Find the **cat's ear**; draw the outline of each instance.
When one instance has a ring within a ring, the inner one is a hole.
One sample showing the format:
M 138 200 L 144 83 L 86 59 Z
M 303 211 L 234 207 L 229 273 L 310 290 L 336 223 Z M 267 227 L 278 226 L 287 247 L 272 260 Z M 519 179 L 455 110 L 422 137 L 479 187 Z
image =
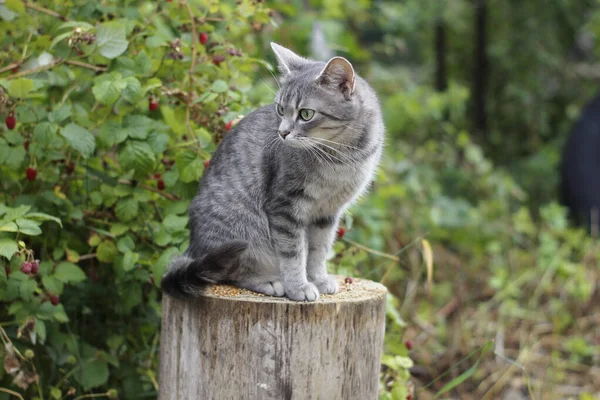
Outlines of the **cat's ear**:
M 341 91 L 347 99 L 354 92 L 355 86 L 355 75 L 353 67 L 349 61 L 342 57 L 333 57 L 327 64 L 317 77 L 317 82 L 322 85 L 326 85 Z
M 290 50 L 271 41 L 271 46 L 278 60 L 281 73 L 288 74 L 296 70 L 309 63 L 309 61 L 299 56 Z

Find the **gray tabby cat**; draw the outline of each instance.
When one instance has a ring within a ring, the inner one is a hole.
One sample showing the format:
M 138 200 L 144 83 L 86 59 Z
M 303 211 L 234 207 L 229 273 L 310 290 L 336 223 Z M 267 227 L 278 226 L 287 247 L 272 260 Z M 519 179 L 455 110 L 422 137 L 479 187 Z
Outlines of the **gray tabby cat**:
M 247 115 L 221 142 L 201 180 L 199 190 L 190 207 L 190 244 L 184 255 L 176 257 L 170 264 L 162 282 L 163 292 L 176 297 L 197 296 L 209 283 L 226 282 L 268 295 L 283 296 L 300 301 L 314 301 L 322 294 L 332 294 L 338 292 L 338 284 L 326 271 L 326 257 L 333 243 L 338 222 L 344 210 L 366 190 L 380 161 L 384 136 L 384 127 L 377 97 L 371 87 L 355 73 L 351 64 L 345 58 L 335 57 L 326 63 L 307 60 L 272 42 L 282 75 L 275 103 L 261 108 Z

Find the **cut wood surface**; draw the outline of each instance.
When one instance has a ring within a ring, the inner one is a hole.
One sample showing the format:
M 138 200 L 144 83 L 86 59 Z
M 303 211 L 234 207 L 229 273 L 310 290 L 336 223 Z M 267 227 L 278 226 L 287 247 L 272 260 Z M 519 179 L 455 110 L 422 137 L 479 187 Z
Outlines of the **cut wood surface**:
M 354 279 L 352 283 L 345 283 L 343 277 L 339 277 L 340 293 L 322 296 L 315 302 L 296 302 L 283 298 L 271 297 L 226 285 L 216 285 L 209 289 L 204 296 L 193 300 L 179 300 L 164 296 L 160 355 L 160 400 L 191 399 L 207 400 L 234 399 L 286 400 L 291 399 L 363 400 L 376 399 L 385 325 L 385 307 L 386 287 L 367 280 Z

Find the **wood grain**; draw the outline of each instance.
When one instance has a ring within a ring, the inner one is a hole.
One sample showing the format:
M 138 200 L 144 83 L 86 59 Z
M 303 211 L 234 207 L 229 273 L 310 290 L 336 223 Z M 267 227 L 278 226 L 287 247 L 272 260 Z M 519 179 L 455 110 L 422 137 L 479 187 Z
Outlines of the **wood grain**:
M 352 284 L 342 283 L 340 291 L 337 295 L 323 296 L 315 303 L 298 302 L 260 295 L 247 291 L 225 286 L 214 287 L 203 297 L 189 301 L 183 301 L 164 296 L 161 344 L 160 383 L 159 400 L 206 399 L 234 399 L 287 400 L 292 399 L 363 400 L 376 399 L 385 325 L 385 299 L 387 291 L 384 286 L 370 281 L 355 279 Z

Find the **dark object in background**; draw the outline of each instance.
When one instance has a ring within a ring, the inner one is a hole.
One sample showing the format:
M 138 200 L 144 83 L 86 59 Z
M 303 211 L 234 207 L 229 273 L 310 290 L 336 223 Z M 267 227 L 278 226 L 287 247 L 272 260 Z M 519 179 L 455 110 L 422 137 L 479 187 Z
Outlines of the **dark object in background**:
M 586 225 L 593 235 L 597 236 L 600 223 L 600 95 L 597 95 L 591 102 L 587 104 L 570 134 L 564 150 L 561 165 L 561 201 L 569 208 L 571 217 L 579 224 Z

